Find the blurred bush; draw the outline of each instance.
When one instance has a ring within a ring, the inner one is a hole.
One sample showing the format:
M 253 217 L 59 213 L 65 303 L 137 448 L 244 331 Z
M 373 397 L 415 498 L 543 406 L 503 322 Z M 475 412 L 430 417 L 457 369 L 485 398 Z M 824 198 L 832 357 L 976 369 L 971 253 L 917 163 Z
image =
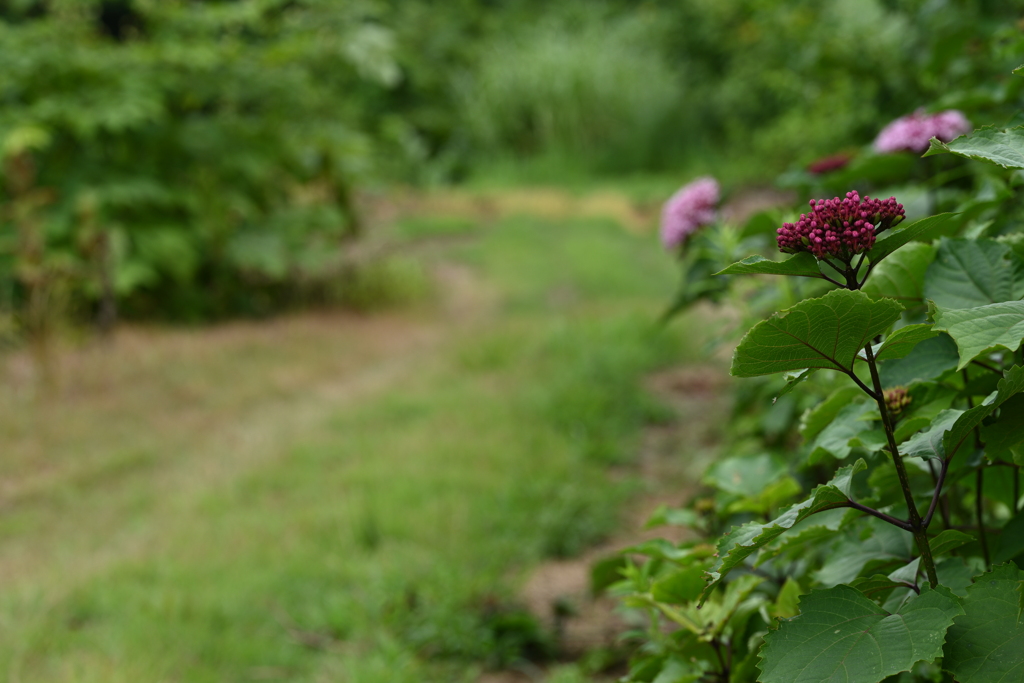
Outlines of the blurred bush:
M 664 158 L 664 135 L 683 106 L 680 78 L 659 48 L 659 13 L 648 11 L 610 15 L 607 10 L 577 7 L 575 12 L 553 12 L 537 25 L 521 24 L 482 46 L 474 75 L 460 84 L 460 95 L 469 126 L 482 151 L 522 155 L 553 154 L 574 158 L 578 164 L 600 171 L 624 172 L 651 168 Z

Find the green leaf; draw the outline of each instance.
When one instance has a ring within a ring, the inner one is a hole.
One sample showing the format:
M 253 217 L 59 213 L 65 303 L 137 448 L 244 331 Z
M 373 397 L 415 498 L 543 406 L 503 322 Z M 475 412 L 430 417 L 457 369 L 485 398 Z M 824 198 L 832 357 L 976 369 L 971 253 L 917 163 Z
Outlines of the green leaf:
M 845 509 L 838 509 L 820 513 L 797 524 L 786 534 L 773 543 L 761 548 L 754 563 L 755 568 L 773 558 L 796 550 L 809 543 L 834 536 L 839 530 L 849 510 Z
M 861 290 L 874 298 L 891 298 L 906 303 L 921 303 L 924 298 L 923 290 L 926 270 L 935 258 L 936 248 L 930 244 L 920 243 L 910 243 L 896 251 L 874 269 Z
M 655 600 L 666 603 L 681 605 L 691 602 L 699 597 L 704 586 L 704 571 L 701 565 L 691 565 L 655 581 L 652 587 L 652 595 Z
M 929 546 L 932 552 L 933 556 L 943 555 L 960 546 L 975 540 L 974 536 L 954 529 L 946 529 L 929 541 Z
M 927 460 L 931 459 L 944 460 L 946 453 L 944 443 L 944 436 L 953 426 L 959 418 L 963 415 L 964 411 L 955 409 L 947 409 L 940 412 L 933 421 L 928 429 L 917 434 L 901 445 L 899 450 L 904 457 L 920 457 Z
M 994 563 L 1009 561 L 1024 552 L 1024 510 L 1004 525 L 1002 532 L 997 538 L 992 551 L 992 558 Z
M 887 337 L 877 350 L 873 350 L 876 361 L 882 361 L 903 358 L 910 354 L 919 343 L 939 335 L 930 324 L 917 324 L 903 327 L 895 331 Z
M 773 261 L 759 255 L 753 255 L 733 264 L 713 275 L 720 275 L 770 274 L 822 278 L 823 276 L 817 264 L 817 259 L 811 254 L 807 252 L 800 252 L 783 261 Z
M 855 579 L 867 568 L 878 564 L 907 563 L 912 560 L 912 534 L 876 518 L 872 517 L 862 521 L 855 527 L 848 530 L 842 542 L 832 549 L 823 565 L 814 574 L 814 578 L 820 585 L 828 587 L 851 582 Z
M 791 577 L 787 577 L 786 581 L 780 590 L 773 610 L 772 611 L 773 616 L 789 619 L 796 616 L 799 612 L 799 603 L 802 592 L 799 583 Z
M 767 634 L 761 652 L 762 683 L 819 683 L 826 681 L 849 683 L 876 683 L 886 677 L 909 669 L 920 660 L 930 660 L 940 655 L 944 635 L 956 616 L 963 614 L 956 597 L 945 588 L 924 588 L 920 595 L 908 601 L 895 614 L 890 614 L 852 587 L 838 586 L 830 589 L 812 592 L 801 599 L 801 614 Z
M 819 512 L 844 506 L 849 500 L 849 492 L 853 476 L 868 467 L 862 459 L 852 465 L 840 468 L 829 483 L 816 487 L 806 501 L 792 506 L 783 514 L 766 524 L 750 523 L 733 529 L 721 538 L 718 548 L 718 560 L 707 574 L 709 581 L 701 596 L 701 605 L 705 602 L 712 591 L 732 569 L 740 565 L 747 557 L 779 536 L 799 522 Z
M 972 308 L 1000 302 L 1024 299 L 1024 263 L 1009 246 L 991 239 L 954 239 L 944 238 L 940 243 L 935 260 L 928 268 L 925 279 L 924 296 L 943 310 Z
M 947 455 L 955 454 L 961 445 L 971 434 L 975 427 L 979 426 L 981 422 L 1004 403 L 1017 394 L 1024 391 L 1024 366 L 1014 366 L 999 383 L 997 391 L 987 397 L 982 404 L 968 410 L 963 413 L 944 436 L 944 447 Z
M 831 455 L 837 459 L 842 460 L 849 456 L 851 450 L 850 441 L 863 432 L 870 430 L 873 426 L 871 422 L 862 418 L 877 410 L 877 404 L 867 401 L 850 404 L 840 410 L 833 421 L 822 431 L 811 445 L 808 462 L 812 464 L 819 462 L 827 455 Z
M 1019 394 L 1007 400 L 1001 407 L 999 419 L 981 428 L 982 441 L 986 444 L 987 452 L 991 458 L 997 457 L 1008 461 L 1012 459 L 1011 449 L 1024 441 L 1024 417 L 1024 394 Z
M 874 246 L 867 254 L 868 261 L 873 264 L 879 262 L 903 246 L 913 241 L 927 237 L 928 233 L 935 231 L 944 226 L 948 221 L 958 215 L 954 213 L 946 213 L 922 219 L 908 225 L 898 227 L 885 233 L 877 241 Z
M 1024 620 L 1022 613 L 1020 588 L 1024 579 L 1024 573 L 1010 562 L 978 577 L 963 600 L 963 615 L 956 618 L 947 635 L 943 656 L 943 668 L 953 674 L 958 680 L 973 683 L 1014 683 L 1024 680 Z
M 741 238 L 745 238 L 757 235 L 770 235 L 775 238 L 780 222 L 779 217 L 775 211 L 759 211 L 751 216 L 747 221 L 744 226 L 741 233 Z
M 1014 352 L 1024 339 L 1024 301 L 1007 301 L 968 309 L 954 310 L 936 309 L 933 315 L 936 330 L 947 332 L 954 340 L 958 347 L 960 358 L 957 370 L 961 370 L 972 360 L 987 350 L 1000 345 Z
M 925 416 L 913 416 L 899 421 L 895 430 L 895 437 L 898 444 L 902 443 L 915 434 L 923 429 L 927 428 L 931 425 L 933 418 Z
M 873 300 L 860 291 L 834 290 L 820 298 L 806 300 L 754 326 L 741 341 L 734 354 L 731 372 L 736 377 L 751 377 L 807 368 L 825 368 L 850 373 L 857 354 L 873 337 L 883 332 L 898 319 L 903 307 L 891 299 Z
M 900 587 L 906 587 L 906 582 L 895 581 L 889 577 L 881 574 L 876 574 L 869 577 L 860 577 L 853 581 L 850 586 L 857 589 L 866 596 L 870 596 L 894 589 Z
M 880 363 L 879 372 L 883 387 L 908 386 L 915 382 L 932 380 L 955 368 L 959 360 L 959 356 L 956 344 L 947 334 L 939 334 L 938 336 L 921 342 L 904 358 Z
M 799 430 L 802 437 L 806 440 L 813 439 L 834 420 L 839 411 L 850 403 L 853 399 L 861 396 L 861 391 L 858 387 L 846 386 L 836 390 L 817 406 L 805 412 L 801 419 Z
M 664 525 L 690 527 L 697 527 L 700 523 L 700 517 L 694 510 L 683 508 L 671 508 L 664 504 L 659 506 L 646 522 L 644 528 L 648 529 Z
M 991 127 L 983 127 L 967 135 L 959 137 L 949 143 L 945 143 L 933 138 L 929 150 L 922 156 L 930 156 L 948 152 L 962 157 L 989 162 L 1007 168 L 1024 168 L 1024 127 L 1001 130 Z
M 784 378 L 788 381 L 786 384 L 773 399 L 773 404 L 781 397 L 789 393 L 802 383 L 810 378 L 817 371 L 812 369 L 805 369 L 796 371 L 789 371 L 783 374 Z
M 764 453 L 752 456 L 727 458 L 716 461 L 709 467 L 704 476 L 704 482 L 723 491 L 743 496 L 756 496 L 769 484 L 784 476 L 788 470 L 785 462 L 780 458 L 771 454 Z

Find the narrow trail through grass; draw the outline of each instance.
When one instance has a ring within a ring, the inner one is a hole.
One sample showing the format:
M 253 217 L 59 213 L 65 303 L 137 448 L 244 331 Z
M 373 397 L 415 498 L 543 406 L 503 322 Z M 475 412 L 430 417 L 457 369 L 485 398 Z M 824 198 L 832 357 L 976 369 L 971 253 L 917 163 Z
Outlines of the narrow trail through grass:
M 14 682 L 57 681 L 469 681 L 485 666 L 501 666 L 523 645 L 504 641 L 496 621 L 514 612 L 518 583 L 539 560 L 577 554 L 615 528 L 621 503 L 635 488 L 633 476 L 608 477 L 608 466 L 628 464 L 637 451 L 642 426 L 667 414 L 640 386 L 643 375 L 686 357 L 692 341 L 651 326 L 675 273 L 650 236 L 637 235 L 606 218 L 560 219 L 499 215 L 484 219 L 436 215 L 395 218 L 379 229 L 409 243 L 400 258 L 430 279 L 433 294 L 412 307 L 365 315 L 316 313 L 195 330 L 126 329 L 107 346 L 92 344 L 61 356 L 61 394 L 48 402 L 32 399 L 30 374 L 19 356 L 7 359 L 0 395 L 0 678 Z

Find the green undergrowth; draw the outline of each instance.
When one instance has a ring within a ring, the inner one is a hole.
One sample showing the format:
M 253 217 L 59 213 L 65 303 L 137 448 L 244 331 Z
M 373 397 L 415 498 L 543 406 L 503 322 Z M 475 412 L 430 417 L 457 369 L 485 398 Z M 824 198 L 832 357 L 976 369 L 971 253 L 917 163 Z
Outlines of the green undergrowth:
M 230 449 L 204 443 L 201 429 L 153 447 L 144 458 L 126 456 L 124 441 L 148 422 L 86 436 L 109 450 L 107 475 L 46 487 L 2 512 L 0 543 L 23 554 L 24 566 L 58 557 L 60 569 L 21 574 L 0 584 L 0 671 L 6 680 L 32 682 L 190 681 L 195 683 L 256 680 L 385 682 L 472 681 L 481 669 L 552 657 L 556 643 L 517 602 L 516 586 L 538 561 L 575 555 L 615 529 L 621 504 L 635 488 L 628 477 L 608 477 L 608 465 L 630 463 L 642 427 L 666 414 L 639 386 L 642 376 L 690 354 L 679 334 L 655 327 L 656 304 L 673 283 L 673 269 L 652 238 L 631 235 L 612 223 L 597 221 L 548 222 L 518 217 L 468 231 L 438 258 L 471 271 L 475 285 L 497 294 L 494 307 L 444 325 L 444 339 L 401 366 L 370 390 L 332 406 L 323 417 L 289 431 L 288 403 L 299 398 L 267 392 L 233 428 L 281 434 L 260 459 L 229 461 Z M 252 367 L 235 355 L 232 374 L 241 376 L 282 360 L 252 354 Z M 185 376 L 176 388 L 203 402 L 203 391 L 227 391 L 225 381 L 203 389 Z M 556 669 L 555 680 L 578 680 L 574 667 Z M 295 353 L 290 364 L 312 363 L 309 354 Z M 223 459 L 219 479 L 205 478 Z M 190 474 L 184 479 L 169 476 L 183 466 Z M 132 381 L 152 381 L 144 372 Z

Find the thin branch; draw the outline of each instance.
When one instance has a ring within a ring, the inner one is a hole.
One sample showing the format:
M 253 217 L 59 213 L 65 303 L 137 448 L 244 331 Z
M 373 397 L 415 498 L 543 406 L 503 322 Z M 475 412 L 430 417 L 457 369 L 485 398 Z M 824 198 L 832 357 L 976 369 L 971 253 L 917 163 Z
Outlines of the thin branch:
M 984 465 L 977 468 L 976 480 L 975 511 L 977 519 L 978 535 L 986 568 L 991 566 L 983 515 L 983 501 Z M 981 450 L 984 446 L 981 438 L 979 426 L 975 426 L 973 430 L 976 450 Z M 966 387 L 968 382 L 968 374 L 965 368 L 961 373 Z M 969 394 L 967 400 L 969 409 L 974 409 L 974 401 Z
M 915 503 L 905 465 L 899 451 L 891 418 L 886 405 L 875 359 L 871 344 L 869 342 L 864 348 L 865 355 L 870 371 L 878 408 L 886 435 L 892 459 L 908 509 L 910 529 L 917 543 L 921 558 L 921 562 L 927 574 L 930 585 L 934 588 L 938 585 L 938 579 L 927 535 L 922 525 L 922 519 Z
M 826 280 L 831 283 L 841 288 L 845 288 L 845 285 L 827 276 L 822 273 L 821 278 Z
M 844 271 L 841 270 L 834 264 L 828 259 L 819 259 L 823 262 L 830 266 L 836 273 L 840 274 L 844 274 Z
M 881 396 L 868 387 L 865 383 L 858 378 L 852 370 L 848 371 L 844 371 L 866 394 L 877 402 L 881 399 Z
M 854 267 L 853 272 L 855 276 L 859 272 L 860 268 L 864 261 L 867 255 L 866 251 L 862 253 L 860 258 L 857 263 L 856 267 Z M 860 285 L 861 286 L 863 285 L 863 281 Z M 866 282 L 866 277 L 865 280 Z
M 984 468 L 978 468 L 977 472 L 975 509 L 977 517 L 977 526 L 979 533 L 979 539 L 986 568 L 991 568 L 991 563 L 986 534 L 983 521 L 983 498 Z
M 850 499 L 844 507 L 849 507 L 878 518 L 902 529 L 913 532 L 913 528 L 909 522 L 898 519 L 875 509 L 858 503 Z
M 922 522 L 923 528 L 927 530 L 935 511 L 940 498 L 942 490 L 948 470 L 950 459 L 943 460 L 940 472 L 936 480 L 935 490 L 926 515 Z
M 1020 468 L 1017 467 L 1013 475 L 1013 511 L 1016 516 L 1019 510 L 1020 488 Z
M 870 262 L 864 277 L 860 284 L 862 286 L 864 284 L 879 261 L 874 262 Z
M 995 367 L 981 361 L 976 360 L 972 360 L 971 363 L 979 366 L 999 375 L 1001 377 L 1005 376 L 1004 375 L 1003 371 Z

